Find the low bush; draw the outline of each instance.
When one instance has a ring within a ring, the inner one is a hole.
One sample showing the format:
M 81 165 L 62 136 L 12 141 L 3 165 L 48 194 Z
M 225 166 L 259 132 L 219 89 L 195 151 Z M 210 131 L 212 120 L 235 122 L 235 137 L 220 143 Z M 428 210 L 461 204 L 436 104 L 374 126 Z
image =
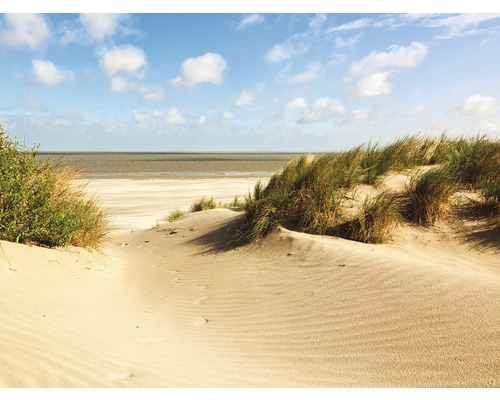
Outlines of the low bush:
M 37 148 L 23 149 L 16 140 L 12 140 L 0 125 L 0 239 L 22 243 L 33 243 L 50 247 L 70 245 L 93 248 L 98 247 L 101 240 L 107 233 L 105 217 L 95 199 L 85 197 L 83 190 L 72 184 L 76 171 L 60 163 L 35 160 Z

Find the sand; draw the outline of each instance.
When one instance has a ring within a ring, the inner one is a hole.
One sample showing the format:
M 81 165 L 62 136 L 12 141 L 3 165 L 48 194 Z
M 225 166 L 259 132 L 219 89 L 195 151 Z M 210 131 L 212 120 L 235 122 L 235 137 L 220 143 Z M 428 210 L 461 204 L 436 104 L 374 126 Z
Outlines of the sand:
M 471 241 L 451 231 L 410 228 L 402 228 L 391 244 L 369 245 L 336 238 L 312 236 L 282 229 L 252 245 L 233 242 L 242 216 L 237 210 L 219 209 L 190 214 L 172 223 L 161 221 L 174 208 L 188 208 L 192 201 L 203 195 L 214 195 L 216 199 L 232 199 L 237 192 L 244 195 L 254 186 L 251 179 L 152 181 L 115 180 L 89 181 L 87 191 L 98 195 L 111 218 L 111 234 L 100 253 L 77 249 L 50 249 L 0 242 L 0 387 L 415 387 L 500 387 L 500 267 L 497 235 L 487 241 Z

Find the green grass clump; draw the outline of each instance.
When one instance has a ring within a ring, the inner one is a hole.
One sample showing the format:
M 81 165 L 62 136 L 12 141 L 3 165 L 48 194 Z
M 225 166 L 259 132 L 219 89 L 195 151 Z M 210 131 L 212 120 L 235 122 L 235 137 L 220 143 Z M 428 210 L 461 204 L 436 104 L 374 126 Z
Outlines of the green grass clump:
M 171 211 L 167 217 L 166 216 L 166 220 L 169 222 L 172 222 L 187 214 L 188 212 L 184 210 L 178 209 L 174 209 L 176 210 Z
M 401 220 L 401 216 L 399 212 L 399 201 L 398 197 L 390 193 L 384 192 L 373 198 L 366 198 L 356 216 L 352 219 L 338 225 L 332 232 L 333 235 L 352 240 L 368 243 L 386 243 L 391 237 L 393 229 Z
M 287 228 L 309 233 L 335 235 L 354 240 L 370 243 L 378 243 L 388 240 L 392 229 L 402 217 L 414 223 L 426 226 L 432 225 L 447 214 L 449 197 L 459 189 L 480 190 L 483 201 L 498 209 L 500 194 L 500 142 L 483 137 L 453 140 L 443 135 L 438 138 L 427 138 L 417 135 L 403 137 L 384 147 L 377 144 L 355 148 L 349 151 L 316 156 L 304 155 L 288 163 L 283 170 L 272 176 L 267 186 L 259 182 L 255 187 L 253 195 L 249 195 L 244 208 L 251 239 L 256 240 L 264 236 L 280 225 Z M 435 166 L 430 170 L 413 176 L 405 191 L 397 195 L 384 193 L 359 205 L 359 213 L 352 219 L 346 214 L 347 200 L 352 201 L 349 197 L 358 184 L 378 184 L 388 173 L 407 171 L 418 166 Z
M 267 234 L 279 224 L 292 229 L 298 229 L 305 232 L 323 234 L 332 229 L 343 218 L 340 206 L 347 193 L 360 179 L 359 159 L 361 150 L 356 149 L 351 151 L 337 154 L 327 154 L 316 157 L 305 155 L 294 160 L 287 164 L 282 172 L 273 176 L 266 187 L 260 183 L 256 185 L 253 196 L 249 196 L 246 201 L 245 210 L 246 217 L 251 226 L 251 238 L 257 239 Z
M 211 209 L 217 208 L 217 204 L 215 202 L 213 197 L 209 198 L 204 196 L 201 199 L 194 201 L 190 208 L 190 212 L 196 212 Z
M 72 245 L 83 247 L 96 248 L 107 232 L 105 218 L 95 199 L 86 199 L 83 190 L 72 185 L 76 171 L 64 165 L 46 161 L 41 163 L 35 159 L 36 148 L 23 150 L 17 141 L 10 139 L 0 125 L 0 239 L 22 243 L 33 243 L 50 247 Z
M 470 139 L 462 138 L 454 143 L 449 152 L 447 159 L 449 171 L 456 176 L 463 187 L 470 189 L 478 189 L 496 179 L 500 174 L 500 142 L 492 141 L 485 136 Z
M 438 167 L 430 170 L 424 173 L 413 175 L 410 180 L 403 195 L 403 208 L 402 213 L 408 220 L 419 225 L 430 226 L 440 219 L 447 215 L 447 206 L 449 197 L 456 191 L 456 185 L 454 180 L 450 177 L 449 172 L 446 167 Z

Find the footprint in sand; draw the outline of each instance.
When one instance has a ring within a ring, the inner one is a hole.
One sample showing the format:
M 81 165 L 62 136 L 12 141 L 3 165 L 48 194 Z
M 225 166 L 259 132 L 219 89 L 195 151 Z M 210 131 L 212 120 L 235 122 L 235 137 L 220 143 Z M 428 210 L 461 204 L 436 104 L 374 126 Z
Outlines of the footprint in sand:
M 204 317 L 198 317 L 194 320 L 193 325 L 196 326 L 200 326 L 204 325 L 208 323 L 208 319 L 207 319 Z
M 181 280 L 178 278 L 176 278 L 171 281 L 171 282 L 176 284 Z

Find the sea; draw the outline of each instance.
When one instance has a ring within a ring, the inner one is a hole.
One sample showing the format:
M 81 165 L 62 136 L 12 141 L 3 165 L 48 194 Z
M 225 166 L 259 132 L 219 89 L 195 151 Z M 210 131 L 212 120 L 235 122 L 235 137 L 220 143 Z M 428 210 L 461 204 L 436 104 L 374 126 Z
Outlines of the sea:
M 41 160 L 50 159 L 58 163 L 60 162 L 78 168 L 78 178 L 87 179 L 202 179 L 225 178 L 268 178 L 280 170 L 291 160 L 297 157 L 299 153 L 174 153 L 112 152 L 73 152 L 69 153 L 57 152 L 39 152 L 36 157 Z

